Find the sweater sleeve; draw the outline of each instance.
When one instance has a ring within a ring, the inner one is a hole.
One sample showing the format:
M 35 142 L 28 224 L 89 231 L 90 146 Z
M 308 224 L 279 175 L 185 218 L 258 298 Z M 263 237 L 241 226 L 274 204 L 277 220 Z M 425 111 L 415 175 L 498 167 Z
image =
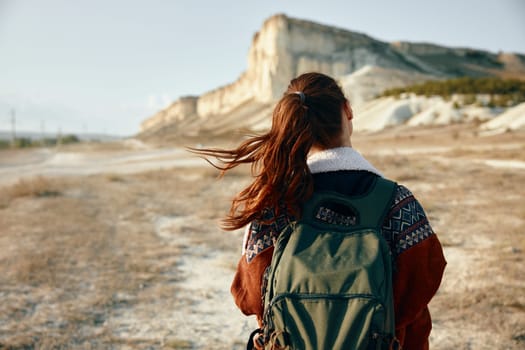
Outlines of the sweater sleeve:
M 403 349 L 428 349 L 428 339 L 432 325 L 428 305 L 440 285 L 446 263 L 440 242 L 429 223 L 422 206 L 407 188 L 399 185 L 394 202 L 384 222 L 383 232 L 396 258 L 394 268 L 393 283 L 394 305 L 396 317 L 396 334 L 401 343 Z
M 265 272 L 271 262 L 275 243 L 280 233 L 289 222 L 291 218 L 285 214 L 275 217 L 273 210 L 267 210 L 263 215 L 261 220 L 256 220 L 252 222 L 246 232 L 243 247 L 243 253 L 239 261 L 237 268 L 231 287 L 231 292 L 235 302 L 239 309 L 246 315 L 256 315 L 260 326 L 262 326 L 263 306 L 263 299 L 265 284 Z
M 240 258 L 234 278 L 231 287 L 231 293 L 238 308 L 246 315 L 256 315 L 259 325 L 262 326 L 263 307 L 262 292 L 263 287 L 262 284 L 264 275 L 266 268 L 270 265 L 273 253 L 273 246 L 260 253 L 252 260 L 248 262 L 245 255 Z

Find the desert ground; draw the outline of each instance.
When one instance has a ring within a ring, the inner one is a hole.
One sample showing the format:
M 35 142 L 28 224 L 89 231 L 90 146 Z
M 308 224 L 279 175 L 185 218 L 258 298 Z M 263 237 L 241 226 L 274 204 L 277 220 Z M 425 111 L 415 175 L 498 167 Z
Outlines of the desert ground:
M 182 145 L 232 146 L 236 141 L 201 138 L 153 145 L 134 139 L 107 144 L 83 144 L 47 149 L 7 150 L 0 152 L 0 349 L 243 349 L 246 338 L 255 325 L 254 317 L 246 317 L 237 310 L 228 291 L 241 250 L 242 232 L 223 232 L 218 227 L 219 220 L 227 212 L 231 198 L 250 181 L 249 169 L 237 169 L 219 180 L 217 172 L 204 161 L 185 151 Z M 444 127 L 412 128 L 399 127 L 378 133 L 355 135 L 353 145 L 387 176 L 410 188 L 423 205 L 443 245 L 448 264 L 440 290 L 430 305 L 433 318 L 431 349 L 525 349 L 525 286 L 524 269 L 525 245 L 525 132 L 514 132 L 480 137 L 474 125 L 459 124 Z

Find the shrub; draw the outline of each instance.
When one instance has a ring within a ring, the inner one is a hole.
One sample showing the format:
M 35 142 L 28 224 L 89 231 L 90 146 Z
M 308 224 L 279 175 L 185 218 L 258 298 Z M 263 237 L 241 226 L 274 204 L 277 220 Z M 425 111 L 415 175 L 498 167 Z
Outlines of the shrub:
M 47 178 L 42 176 L 32 178 L 19 180 L 15 184 L 0 189 L 0 207 L 7 207 L 12 200 L 23 197 L 42 197 L 57 196 L 61 194 L 56 183 Z
M 64 144 L 78 143 L 80 141 L 79 138 L 75 135 L 65 135 L 65 136 L 61 138 L 61 143 Z
M 14 147 L 17 148 L 24 148 L 31 147 L 32 145 L 32 140 L 29 138 L 16 138 L 14 143 Z
M 404 93 L 413 93 L 417 95 L 432 96 L 441 96 L 447 100 L 454 94 L 466 95 L 465 100 L 465 104 L 472 104 L 476 100 L 475 95 L 480 94 L 485 94 L 498 97 L 492 100 L 491 105 L 505 107 L 523 102 L 525 102 L 525 82 L 514 79 L 503 79 L 492 77 L 477 78 L 465 77 L 452 79 L 441 81 L 428 81 L 424 83 L 400 88 L 393 88 L 384 91 L 380 96 L 398 96 Z
M 70 134 L 59 138 L 45 138 L 37 140 L 33 140 L 29 138 L 23 137 L 15 139 L 14 144 L 10 141 L 4 140 L 0 140 L 0 149 L 4 149 L 12 147 L 16 148 L 39 147 L 47 147 L 56 145 L 57 143 L 66 144 L 78 143 L 80 140 L 76 135 Z

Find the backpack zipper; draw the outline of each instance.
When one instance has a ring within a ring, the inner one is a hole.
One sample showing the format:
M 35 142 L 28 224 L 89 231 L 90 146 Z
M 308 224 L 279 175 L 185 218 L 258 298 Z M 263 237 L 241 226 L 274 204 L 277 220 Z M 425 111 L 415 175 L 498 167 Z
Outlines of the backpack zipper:
M 346 295 L 334 294 L 312 293 L 280 293 L 272 299 L 269 305 L 269 310 L 276 304 L 280 301 L 287 298 L 290 299 L 313 299 L 311 300 L 320 299 L 340 300 L 361 299 L 367 299 L 373 301 L 380 305 L 384 308 L 384 304 L 378 298 L 368 294 L 350 294 Z

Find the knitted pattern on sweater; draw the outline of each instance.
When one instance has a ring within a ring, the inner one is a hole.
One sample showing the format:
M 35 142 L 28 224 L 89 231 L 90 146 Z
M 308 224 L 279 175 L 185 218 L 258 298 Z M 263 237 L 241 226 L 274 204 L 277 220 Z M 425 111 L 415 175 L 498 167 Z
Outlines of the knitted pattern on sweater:
M 416 245 L 434 234 L 422 206 L 406 187 L 399 185 L 396 191 L 395 199 L 386 217 L 382 227 L 383 236 L 390 246 L 392 252 L 395 256 Z M 263 251 L 274 245 L 280 233 L 293 218 L 283 214 L 275 218 L 273 209 L 266 209 L 261 220 L 254 220 L 246 231 L 244 251 L 248 263 Z M 382 176 L 380 172 L 355 150 L 349 147 L 341 147 L 323 151 L 316 153 L 308 159 L 308 165 L 312 173 L 316 173 L 347 170 L 354 170 L 367 171 Z

